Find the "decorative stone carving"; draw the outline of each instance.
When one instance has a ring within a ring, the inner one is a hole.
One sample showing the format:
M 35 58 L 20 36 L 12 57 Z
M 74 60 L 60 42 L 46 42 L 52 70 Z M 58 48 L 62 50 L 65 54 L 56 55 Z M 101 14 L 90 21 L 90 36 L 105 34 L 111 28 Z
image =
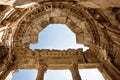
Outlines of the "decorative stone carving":
M 17 68 L 38 68 L 39 64 L 48 64 L 48 68 L 56 69 L 60 68 L 61 69 L 65 69 L 67 64 L 75 63 L 75 65 L 79 65 L 84 63 L 86 65 L 96 63 L 101 63 L 106 71 L 106 73 L 111 73 L 109 74 L 111 78 L 111 79 L 116 80 L 120 79 L 119 75 L 120 63 L 120 54 L 119 56 L 120 50 L 119 51 L 120 45 L 120 12 L 120 1 L 118 0 L 113 0 L 115 1 L 109 0 L 103 0 L 105 1 L 99 0 L 84 1 L 78 0 L 75 1 L 71 0 L 53 0 L 49 1 L 43 0 L 31 0 L 37 2 L 37 4 L 30 6 L 26 8 L 17 8 L 16 5 L 21 4 L 25 2 L 22 0 L 16 0 L 15 4 L 7 2 L 3 3 L 5 1 L 0 1 L 0 4 L 4 5 L 0 5 L 0 25 L 1 23 L 0 31 L 3 26 L 7 25 L 9 27 L 3 31 L 5 31 L 4 37 L 3 35 L 1 41 L 5 43 L 0 43 L 0 67 L 3 67 L 0 71 L 0 75 L 5 75 L 2 77 L 5 77 L 9 71 L 10 65 L 12 64 L 17 66 Z M 68 25 L 69 28 L 76 34 L 77 42 L 88 46 L 90 49 L 85 52 L 84 52 L 80 50 L 70 50 L 72 49 L 65 51 L 64 49 L 63 51 L 57 50 L 37 50 L 33 51 L 29 49 L 29 46 L 30 42 L 35 43 L 37 42 L 38 37 L 38 33 L 43 29 L 50 23 L 60 23 Z M 74 77 L 75 80 L 79 79 L 78 74 L 78 70 L 76 67 L 72 72 L 72 73 L 76 73 L 72 75 L 77 77 L 78 78 Z M 6 5 L 5 4 L 13 5 L 14 9 L 8 14 L 7 14 L 11 9 L 11 7 Z M 24 3 L 28 3 L 30 1 L 28 0 Z M 0 78 L 0 80 L 5 80 L 3 79 L 5 78 Z M 43 72 L 45 71 L 44 69 Z M 56 67 L 57 64 L 57 68 Z
M 73 49 L 69 49 L 64 51 L 58 50 L 52 50 L 45 49 L 41 50 L 35 50 L 34 52 L 36 56 L 39 55 L 37 56 L 48 57 L 69 57 L 73 56 L 77 57 L 78 56 L 82 56 L 83 54 L 83 53 L 82 49 L 76 49 L 78 50 Z

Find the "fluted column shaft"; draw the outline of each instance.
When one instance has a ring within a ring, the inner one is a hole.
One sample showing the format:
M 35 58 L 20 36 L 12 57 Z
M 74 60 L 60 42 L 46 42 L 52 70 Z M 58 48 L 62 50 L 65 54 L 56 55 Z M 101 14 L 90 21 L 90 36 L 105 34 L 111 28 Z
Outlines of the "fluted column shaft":
M 39 67 L 37 76 L 36 80 L 44 80 L 44 74 L 47 69 L 47 65 L 40 65 L 40 67 Z
M 79 73 L 78 68 L 78 64 L 72 64 L 71 66 L 70 64 L 70 69 L 73 79 L 74 80 L 82 80 Z

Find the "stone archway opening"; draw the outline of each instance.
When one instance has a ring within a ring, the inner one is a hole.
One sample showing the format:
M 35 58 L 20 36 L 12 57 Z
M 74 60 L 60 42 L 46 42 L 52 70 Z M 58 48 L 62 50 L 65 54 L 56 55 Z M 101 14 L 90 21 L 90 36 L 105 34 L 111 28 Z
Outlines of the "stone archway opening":
M 67 26 L 68 25 L 62 24 L 49 24 L 47 27 L 40 32 L 39 31 L 38 42 L 37 44 L 32 44 L 31 42 L 30 47 L 30 49 L 34 50 L 35 49 L 48 49 L 53 50 L 51 49 L 60 50 L 74 49 L 83 48 L 83 51 L 87 51 L 85 50 L 90 49 L 86 46 L 83 45 L 85 44 L 77 44 L 76 41 L 76 37 L 75 33 L 72 32 Z

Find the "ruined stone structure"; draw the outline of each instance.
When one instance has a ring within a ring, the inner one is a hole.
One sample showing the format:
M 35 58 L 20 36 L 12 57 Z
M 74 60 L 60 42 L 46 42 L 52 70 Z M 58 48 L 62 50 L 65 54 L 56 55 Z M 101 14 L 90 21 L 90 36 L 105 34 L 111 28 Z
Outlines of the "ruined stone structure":
M 38 69 L 38 74 L 36 80 L 43 80 L 44 74 L 44 72 L 48 69 L 69 69 L 71 72 L 73 79 L 74 80 L 81 80 L 81 77 L 78 72 L 78 69 L 83 68 L 98 68 L 103 75 L 105 79 L 106 80 L 120 80 L 120 0 L 0 0 L 0 80 L 5 80 L 5 79 L 10 72 L 11 71 L 15 71 L 18 69 Z M 76 35 L 76 39 L 78 44 L 83 44 L 89 47 L 89 50 L 88 50 L 84 52 L 80 49 L 75 50 L 73 49 L 69 49 L 65 51 L 55 50 L 37 50 L 33 51 L 29 48 L 29 44 L 32 43 L 37 43 L 38 37 L 38 33 L 44 29 L 48 24 L 66 24 Z

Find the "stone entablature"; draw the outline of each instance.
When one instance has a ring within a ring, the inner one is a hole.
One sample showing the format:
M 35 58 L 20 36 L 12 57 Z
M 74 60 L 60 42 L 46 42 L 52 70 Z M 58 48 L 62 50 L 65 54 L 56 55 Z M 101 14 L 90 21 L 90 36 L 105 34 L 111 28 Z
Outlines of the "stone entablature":
M 81 64 L 90 63 L 92 64 L 100 62 L 95 54 L 92 54 L 91 56 L 88 54 L 82 51 L 82 49 L 78 49 L 74 50 L 76 49 L 60 50 L 50 50 L 46 49 L 40 50 L 33 50 L 35 51 L 22 49 L 15 52 L 16 54 L 17 52 L 16 56 L 16 60 L 15 64 L 17 64 L 19 68 L 37 68 L 39 64 L 47 64 L 48 66 L 52 66 L 53 70 L 54 69 L 56 65 L 60 68 L 60 67 L 63 68 L 62 66 L 64 66 L 65 68 L 66 64 L 76 63 Z M 90 56 L 85 56 L 88 55 Z M 89 61 L 86 61 L 87 60 Z M 34 65 L 35 64 L 37 65 Z
M 30 68 L 31 69 L 36 68 L 37 70 L 40 66 L 40 64 L 45 64 L 51 69 L 60 69 L 68 68 L 67 66 L 74 63 L 77 65 L 78 63 L 78 68 L 81 68 L 81 66 L 84 68 L 90 68 L 98 65 L 101 69 L 103 75 L 107 76 L 106 80 L 119 80 L 120 78 L 120 44 L 120 0 L 90 0 L 88 1 L 80 0 L 29 0 L 24 1 L 22 0 L 10 0 L 0 0 L 0 33 L 4 34 L 0 37 L 0 80 L 5 80 L 6 75 L 8 74 L 10 70 L 25 68 L 26 69 Z M 63 51 L 57 50 L 37 50 L 33 51 L 28 48 L 30 43 L 37 43 L 38 35 L 39 32 L 44 29 L 47 25 L 52 23 L 56 23 L 65 24 L 76 34 L 76 37 L 77 43 L 81 43 L 88 46 L 90 48 L 88 51 L 84 52 L 77 50 L 69 49 L 71 50 L 61 50 Z M 28 6 L 29 7 L 23 8 L 19 8 L 15 6 L 26 4 L 30 1 L 37 2 L 36 4 Z M 9 1 L 13 1 L 12 3 L 10 2 L 9 4 Z
M 82 49 L 76 49 L 78 50 L 73 49 L 63 50 L 51 50 L 47 49 L 49 50 L 46 49 L 44 50 L 36 50 L 32 52 L 36 55 L 37 54 L 41 57 L 82 57 L 84 53 L 83 53 Z

